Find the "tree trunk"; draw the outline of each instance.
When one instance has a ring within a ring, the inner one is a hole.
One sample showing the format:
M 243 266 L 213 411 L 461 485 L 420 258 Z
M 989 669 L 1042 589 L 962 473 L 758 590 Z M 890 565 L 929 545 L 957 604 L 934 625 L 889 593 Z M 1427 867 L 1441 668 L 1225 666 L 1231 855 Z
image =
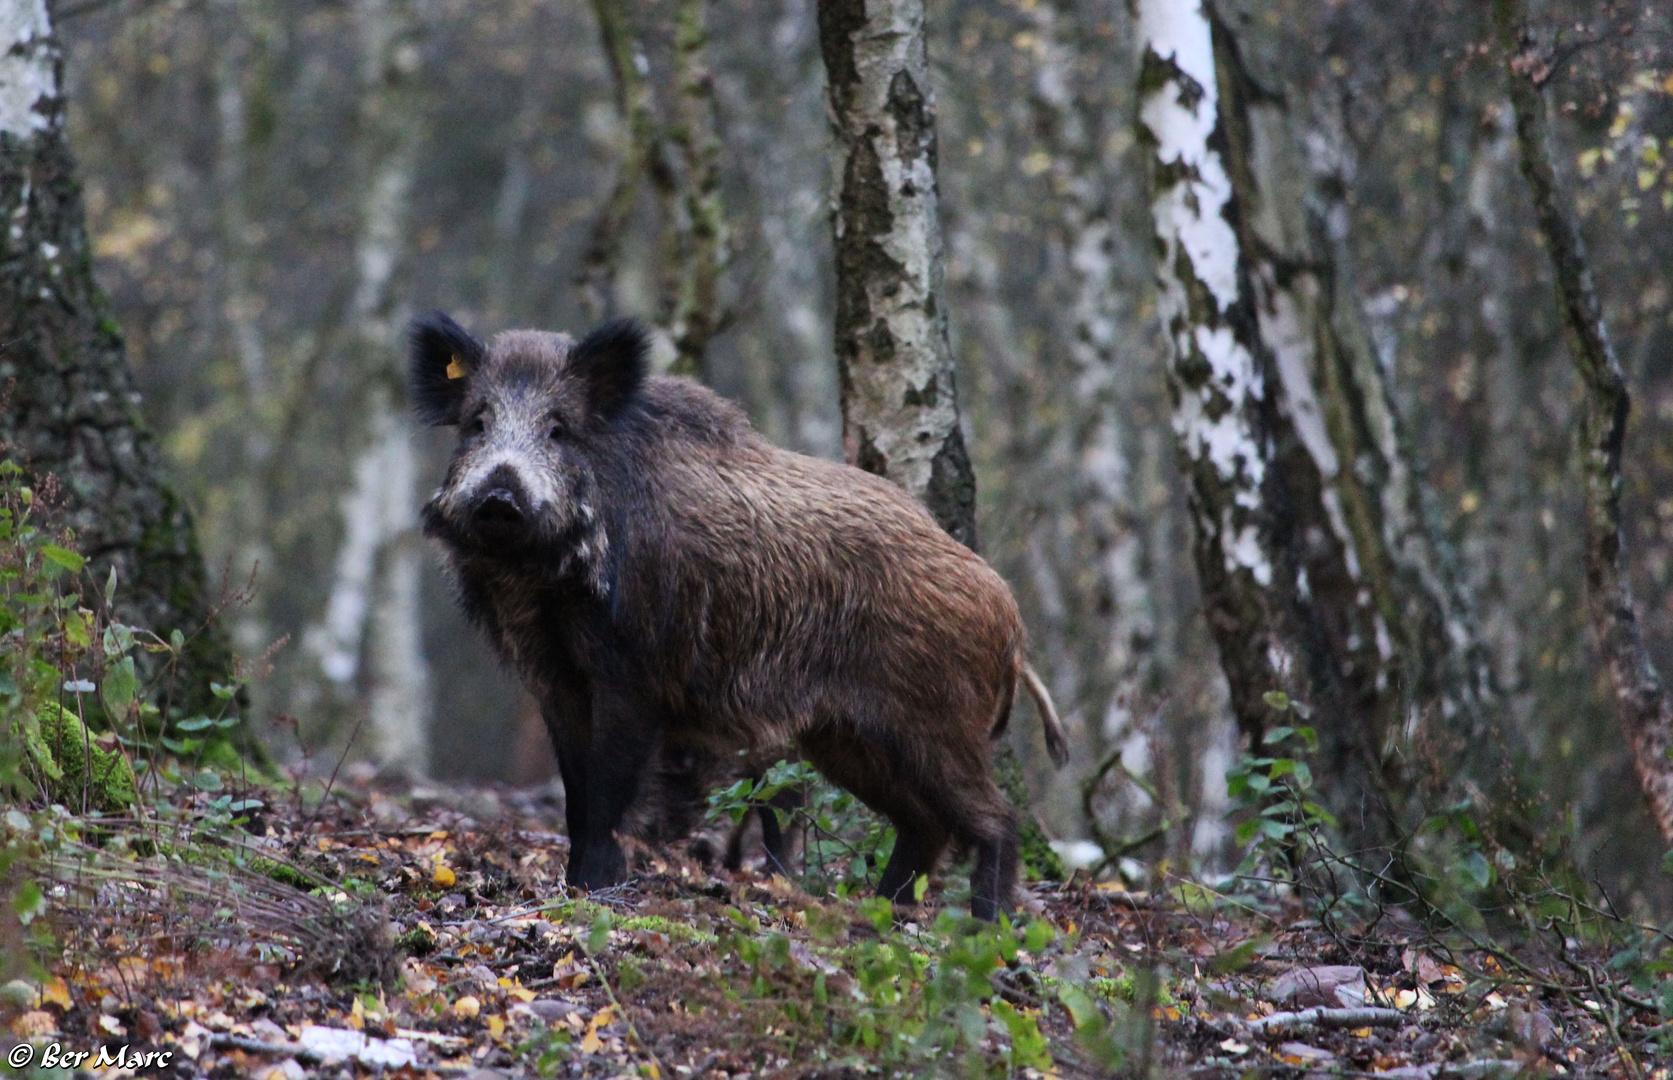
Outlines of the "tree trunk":
M 942 295 L 942 239 L 938 215 L 935 118 L 925 45 L 923 0 L 819 0 L 818 13 L 840 187 L 833 215 L 837 295 L 834 336 L 841 382 L 845 455 L 850 463 L 890 479 L 923 500 L 939 523 L 963 543 L 977 547 L 974 477 L 960 426 L 953 362 Z
M 233 660 L 221 628 L 207 624 L 211 610 L 191 514 L 163 478 L 158 447 L 144 423 L 119 332 L 93 277 L 81 196 L 65 137 L 61 52 L 43 0 L 17 0 L 0 14 L 0 210 L 9 224 L 0 243 L 0 396 L 10 396 L 0 414 L 0 441 L 30 472 L 56 476 L 64 497 L 63 522 L 75 529 L 78 547 L 91 557 L 93 579 L 101 583 L 112 568 L 117 572 L 116 616 L 167 637 L 178 628 L 189 638 L 173 692 L 173 705 L 192 709 L 212 703 L 208 682 L 228 679 Z
M 421 647 L 419 590 L 421 550 L 418 538 L 416 470 L 410 425 L 401 408 L 402 351 L 394 281 L 406 255 L 411 186 L 423 133 L 421 59 L 428 14 L 421 0 L 361 0 L 358 11 L 363 67 L 361 195 L 356 253 L 357 283 L 350 310 L 350 348 L 364 395 L 362 449 L 353 466 L 351 490 L 343 497 L 344 535 L 337 557 L 333 587 L 323 621 L 308 637 L 327 677 L 353 693 L 354 712 L 370 721 L 372 757 L 384 765 L 421 776 L 428 768 L 429 671 Z
M 1451 558 L 1435 523 L 1396 412 L 1387 377 L 1365 328 L 1352 275 L 1347 198 L 1355 162 L 1339 123 L 1340 113 L 1319 102 L 1310 118 L 1295 117 L 1282 97 L 1264 92 L 1245 68 L 1230 32 L 1216 25 L 1224 115 L 1230 116 L 1232 175 L 1261 327 L 1281 388 L 1280 400 L 1297 436 L 1290 445 L 1307 455 L 1301 471 L 1317 477 L 1323 513 L 1344 563 L 1328 571 L 1344 586 L 1332 596 L 1318 589 L 1318 570 L 1310 583 L 1319 602 L 1358 607 L 1350 634 L 1373 634 L 1356 658 L 1346 641 L 1344 683 L 1354 680 L 1346 665 L 1373 672 L 1374 686 L 1361 690 L 1366 706 L 1379 709 L 1374 725 L 1388 769 L 1421 725 L 1429 727 L 1451 760 L 1465 760 L 1470 781 L 1499 789 L 1507 747 L 1498 723 L 1491 673 L 1476 623 L 1475 607 L 1451 567 Z M 1408 789 L 1410 777 L 1389 772 L 1390 794 Z
M 671 184 L 662 155 L 652 91 L 648 78 L 649 65 L 625 0 L 592 0 L 606 59 L 616 84 L 618 109 L 624 129 L 621 161 L 615 181 L 596 222 L 576 280 L 579 301 L 586 317 L 595 321 L 615 312 L 615 283 L 622 243 L 645 180 L 649 177 L 660 189 Z
M 1112 753 L 1135 780 L 1116 785 L 1122 820 L 1120 826 L 1133 835 L 1153 835 L 1160 808 L 1145 789 L 1150 787 L 1153 705 L 1165 678 L 1151 575 L 1154 571 L 1139 476 L 1140 440 L 1128 420 L 1137 399 L 1142 365 L 1120 359 L 1119 328 L 1135 318 L 1117 285 L 1116 169 L 1104 157 L 1109 133 L 1102 116 L 1113 103 L 1095 95 L 1078 74 L 1095 45 L 1082 40 L 1073 0 L 1035 4 L 1030 18 L 1041 42 L 1031 96 L 1035 133 L 1048 155 L 1057 217 L 1051 228 L 1058 303 L 1067 309 L 1052 352 L 1068 361 L 1068 370 L 1050 376 L 1070 386 L 1076 422 L 1063 425 L 1051 457 L 1071 479 L 1066 504 L 1051 508 L 1056 529 L 1079 534 L 1078 552 L 1090 547 L 1092 566 L 1063 568 L 1069 583 L 1064 602 L 1075 607 L 1064 655 L 1079 654 L 1080 677 L 1058 697 L 1084 705 L 1063 711 L 1071 736 L 1089 749 L 1092 768 Z M 1103 821 L 1089 821 L 1096 835 L 1108 836 Z M 1127 842 L 1110 837 L 1114 848 Z
M 219 307 L 227 322 L 225 346 L 236 361 L 241 380 L 237 390 L 243 420 L 241 440 L 243 484 L 238 485 L 232 523 L 231 566 L 240 579 L 254 581 L 253 596 L 237 611 L 234 633 L 236 644 L 246 655 L 259 655 L 270 643 L 265 592 L 275 583 L 258 575 L 275 569 L 269 533 L 267 478 L 275 450 L 271 419 L 277 411 L 276 383 L 259 317 L 262 307 L 256 283 L 258 261 L 262 254 L 250 212 L 249 113 L 245 82 L 252 66 L 251 5 L 245 0 L 217 0 L 211 9 L 219 50 L 214 71 L 217 136 L 214 182 L 219 252 Z
M 1621 511 L 1623 448 L 1630 405 L 1629 390 L 1607 329 L 1579 228 L 1559 197 L 1542 83 L 1548 73 L 1531 37 L 1522 0 L 1494 0 L 1494 17 L 1509 83 L 1522 164 L 1545 249 L 1550 253 L 1575 367 L 1585 390 L 1579 439 L 1585 454 L 1585 567 L 1591 624 L 1615 691 L 1617 713 L 1630 741 L 1636 773 L 1663 840 L 1673 843 L 1673 701 L 1649 657 L 1630 586 Z
M 1234 39 L 1193 0 L 1142 0 L 1138 8 L 1144 50 L 1139 135 L 1155 152 L 1153 209 L 1159 252 L 1159 307 L 1174 351 L 1168 370 L 1176 439 L 1189 482 L 1197 567 L 1208 616 L 1228 680 L 1234 712 L 1255 749 L 1273 711 L 1264 696 L 1281 690 L 1310 710 L 1321 741 L 1317 773 L 1327 800 L 1357 839 L 1376 843 L 1391 838 L 1384 742 L 1399 732 L 1397 660 L 1376 592 L 1367 586 L 1367 556 L 1386 565 L 1379 531 L 1349 524 L 1364 510 L 1363 492 L 1345 500 L 1341 483 L 1352 471 L 1341 467 L 1325 409 L 1311 379 L 1312 351 L 1329 323 L 1318 280 L 1271 240 L 1279 207 L 1300 207 L 1303 192 L 1278 186 L 1290 176 L 1265 159 L 1283 144 L 1257 110 L 1265 104 L 1243 70 Z
M 706 349 L 722 322 L 720 280 L 727 258 L 728 230 L 720 187 L 721 143 L 716 129 L 713 75 L 710 66 L 704 0 L 679 0 L 675 14 L 674 62 L 679 96 L 678 121 L 671 133 L 684 161 L 683 192 L 684 230 L 681 265 L 670 327 L 676 353 L 672 372 L 707 379 Z

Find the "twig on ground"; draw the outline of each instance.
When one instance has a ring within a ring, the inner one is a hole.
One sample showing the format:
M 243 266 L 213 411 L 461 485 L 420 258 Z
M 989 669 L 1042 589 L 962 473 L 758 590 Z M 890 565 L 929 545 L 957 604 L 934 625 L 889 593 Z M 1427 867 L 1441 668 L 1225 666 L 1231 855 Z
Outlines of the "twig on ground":
M 1237 1022 L 1253 1034 L 1272 1034 L 1307 1027 L 1349 1029 L 1367 1027 L 1397 1027 L 1406 1022 L 1406 1015 L 1397 1010 L 1371 1007 L 1353 1008 L 1337 1008 L 1317 1007 L 1299 1011 L 1275 1013 L 1259 1019 Z

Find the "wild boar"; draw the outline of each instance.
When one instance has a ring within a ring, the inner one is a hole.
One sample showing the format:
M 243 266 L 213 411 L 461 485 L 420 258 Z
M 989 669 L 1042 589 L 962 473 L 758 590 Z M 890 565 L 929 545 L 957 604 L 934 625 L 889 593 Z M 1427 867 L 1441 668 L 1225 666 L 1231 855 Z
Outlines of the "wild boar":
M 821 773 L 891 820 L 898 837 L 878 892 L 905 904 L 951 840 L 974 850 L 971 912 L 990 921 L 1010 902 L 1016 875 L 1016 815 L 991 776 L 992 739 L 1007 724 L 1019 679 L 1035 699 L 1054 761 L 1066 758 L 1064 737 L 1044 688 L 1027 664 L 1024 628 L 1009 588 L 987 564 L 944 532 L 921 505 L 888 481 L 851 467 L 777 449 L 754 432 L 739 409 L 693 381 L 647 374 L 647 335 L 629 320 L 608 322 L 577 341 L 562 333 L 508 331 L 483 344 L 439 312 L 413 323 L 410 380 L 416 414 L 428 424 L 459 426 L 459 440 L 442 485 L 423 509 L 424 531 L 438 542 L 467 615 L 485 631 L 542 705 L 566 790 L 570 883 L 590 890 L 621 881 L 627 869 L 617 835 L 662 748 L 688 747 L 716 755 L 793 743 Z

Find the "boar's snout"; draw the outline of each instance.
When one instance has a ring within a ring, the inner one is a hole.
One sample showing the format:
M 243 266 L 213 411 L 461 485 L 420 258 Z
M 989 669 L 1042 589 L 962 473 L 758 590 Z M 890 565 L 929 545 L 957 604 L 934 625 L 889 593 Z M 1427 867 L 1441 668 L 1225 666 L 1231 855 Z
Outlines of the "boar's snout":
M 514 540 L 527 532 L 529 522 L 528 499 L 511 470 L 501 467 L 484 480 L 471 504 L 469 512 L 471 527 L 482 539 L 492 541 Z
M 524 515 L 512 490 L 502 487 L 490 490 L 481 497 L 473 511 L 473 519 L 480 528 L 504 528 L 522 525 Z

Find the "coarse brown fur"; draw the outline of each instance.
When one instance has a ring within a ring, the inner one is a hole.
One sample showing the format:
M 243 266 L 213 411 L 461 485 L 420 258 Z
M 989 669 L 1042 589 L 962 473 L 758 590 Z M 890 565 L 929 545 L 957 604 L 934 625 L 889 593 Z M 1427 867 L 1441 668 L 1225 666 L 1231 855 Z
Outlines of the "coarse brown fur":
M 415 324 L 413 386 L 419 413 L 434 422 L 461 424 L 461 440 L 443 486 L 425 509 L 426 534 L 439 539 L 465 607 L 532 688 L 553 735 L 570 804 L 571 881 L 588 888 L 619 881 L 626 871 L 615 835 L 640 790 L 644 768 L 663 745 L 720 754 L 793 742 L 823 774 L 893 821 L 899 838 L 879 891 L 903 901 L 952 839 L 976 854 L 972 910 L 989 919 L 1009 902 L 1016 875 L 1015 813 L 991 778 L 992 732 L 1003 727 L 1020 680 L 1039 698 L 1044 689 L 1027 677 L 1025 633 L 1008 586 L 980 558 L 948 536 L 919 504 L 890 482 L 859 470 L 775 448 L 757 435 L 737 408 L 692 381 L 644 375 L 644 335 L 630 324 L 609 323 L 578 343 L 564 335 L 522 331 L 500 334 L 485 348 L 442 315 Z

